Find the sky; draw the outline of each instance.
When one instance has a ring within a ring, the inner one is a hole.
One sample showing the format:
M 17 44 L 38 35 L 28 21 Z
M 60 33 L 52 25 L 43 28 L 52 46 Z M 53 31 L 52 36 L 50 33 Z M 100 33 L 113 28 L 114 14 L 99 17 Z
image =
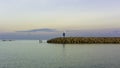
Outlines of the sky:
M 120 37 L 120 0 L 0 0 L 0 39 L 48 39 L 60 36 L 64 30 L 67 34 L 67 36 L 105 36 Z

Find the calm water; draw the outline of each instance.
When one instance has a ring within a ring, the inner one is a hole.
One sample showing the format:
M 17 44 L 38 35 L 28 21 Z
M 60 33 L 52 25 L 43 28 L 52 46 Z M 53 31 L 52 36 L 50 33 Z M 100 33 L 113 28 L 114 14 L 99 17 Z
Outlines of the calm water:
M 120 46 L 118 43 L 117 45 L 115 44 L 81 44 L 77 45 L 73 44 L 61 45 L 63 44 L 55 44 L 39 43 L 39 41 L 30 41 L 22 40 L 24 41 L 19 41 L 15 40 L 17 41 L 10 41 L 12 42 L 6 41 L 7 42 L 0 41 L 0 68 L 120 68 Z

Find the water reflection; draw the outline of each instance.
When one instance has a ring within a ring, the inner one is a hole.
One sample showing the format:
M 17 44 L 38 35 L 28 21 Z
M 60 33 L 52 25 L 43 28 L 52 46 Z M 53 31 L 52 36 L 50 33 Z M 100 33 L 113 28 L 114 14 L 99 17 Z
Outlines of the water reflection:
M 61 44 L 63 45 L 63 48 L 65 48 L 65 44 Z
M 61 44 L 63 45 L 63 51 L 62 49 L 63 53 L 62 51 L 63 55 L 63 67 L 61 68 L 66 68 L 66 55 L 65 44 Z

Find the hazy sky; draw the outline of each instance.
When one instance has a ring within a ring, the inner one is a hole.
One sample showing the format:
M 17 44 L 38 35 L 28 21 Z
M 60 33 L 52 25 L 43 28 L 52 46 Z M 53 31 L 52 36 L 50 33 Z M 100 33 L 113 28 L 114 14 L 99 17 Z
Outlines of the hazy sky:
M 16 35 L 20 34 L 24 34 L 24 32 L 22 33 L 16 33 L 16 31 L 23 31 L 37 29 L 44 29 L 44 28 L 60 30 L 60 31 L 69 30 L 102 30 L 106 29 L 110 30 L 119 30 L 120 28 L 120 0 L 0 0 L 0 36 L 3 37 L 3 34 L 7 36 L 8 33 L 10 36 L 11 32 L 13 36 Z M 46 33 L 42 32 L 39 34 L 43 33 L 45 34 L 49 34 L 49 32 Z M 34 36 L 36 33 L 32 35 Z

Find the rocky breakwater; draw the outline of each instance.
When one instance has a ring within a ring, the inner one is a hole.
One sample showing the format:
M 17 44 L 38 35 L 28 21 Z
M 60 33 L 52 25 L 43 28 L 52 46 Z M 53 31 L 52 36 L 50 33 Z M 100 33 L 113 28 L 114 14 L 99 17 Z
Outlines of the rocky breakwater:
M 52 43 L 65 44 L 120 44 L 120 37 L 58 37 L 60 38 L 56 38 L 48 40 L 47 43 Z

